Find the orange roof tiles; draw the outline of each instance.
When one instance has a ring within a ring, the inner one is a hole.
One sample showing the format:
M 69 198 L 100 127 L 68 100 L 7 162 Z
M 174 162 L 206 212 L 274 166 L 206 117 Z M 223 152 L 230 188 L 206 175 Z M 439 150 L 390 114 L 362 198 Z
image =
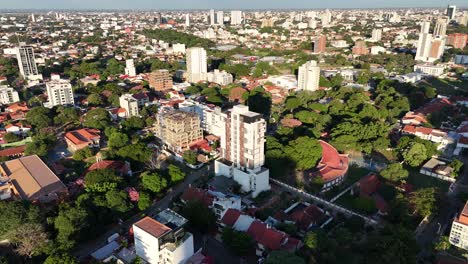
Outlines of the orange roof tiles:
M 322 140 L 318 140 L 322 147 L 322 158 L 319 163 L 318 167 L 320 174 L 322 178 L 325 182 L 333 181 L 333 180 L 346 174 L 348 169 L 348 159 L 347 155 L 339 154 L 337 150 L 333 146 Z
M 73 144 L 78 145 L 88 143 L 92 141 L 94 139 L 99 139 L 100 137 L 100 131 L 96 129 L 83 128 L 85 129 L 81 129 L 68 132 L 65 134 L 65 138 L 66 138 L 72 142 Z
M 157 238 L 161 237 L 163 235 L 172 230 L 172 229 L 161 223 L 147 216 L 134 224 L 136 226 L 151 235 Z

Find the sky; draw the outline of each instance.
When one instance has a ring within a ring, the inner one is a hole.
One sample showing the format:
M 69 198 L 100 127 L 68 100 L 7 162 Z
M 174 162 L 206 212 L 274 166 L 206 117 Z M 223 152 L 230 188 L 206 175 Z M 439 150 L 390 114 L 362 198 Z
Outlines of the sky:
M 217 9 L 293 9 L 336 8 L 380 8 L 403 7 L 445 7 L 450 2 L 445 0 L 325 0 L 327 1 L 319 0 L 0 0 L 0 9 L 179 9 L 208 9 L 212 8 Z M 468 7 L 468 0 L 450 0 L 451 4 Z

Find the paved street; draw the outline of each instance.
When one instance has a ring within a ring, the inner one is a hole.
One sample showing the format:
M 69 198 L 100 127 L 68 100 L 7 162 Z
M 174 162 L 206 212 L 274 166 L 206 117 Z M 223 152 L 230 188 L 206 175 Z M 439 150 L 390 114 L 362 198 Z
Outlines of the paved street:
M 199 178 L 204 175 L 211 173 L 213 166 L 209 165 L 202 168 L 198 170 L 194 171 L 185 178 L 184 182 L 172 188 L 172 192 L 168 194 L 162 199 L 157 202 L 145 211 L 146 215 L 153 215 L 169 207 L 172 201 L 173 197 L 176 197 L 182 193 L 189 185 L 193 183 Z M 142 218 L 141 213 L 138 214 L 126 221 L 122 225 L 116 226 L 111 228 L 98 238 L 90 242 L 79 245 L 74 253 L 74 255 L 78 257 L 81 260 L 89 255 L 101 247 L 107 244 L 107 238 L 113 234 L 118 232 L 122 229 L 128 230 L 133 224 L 138 221 Z

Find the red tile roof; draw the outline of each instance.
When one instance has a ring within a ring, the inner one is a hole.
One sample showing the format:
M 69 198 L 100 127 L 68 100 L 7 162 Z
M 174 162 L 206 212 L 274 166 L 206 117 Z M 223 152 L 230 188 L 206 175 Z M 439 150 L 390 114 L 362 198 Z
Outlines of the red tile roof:
M 238 219 L 242 213 L 238 210 L 229 208 L 224 215 L 221 220 L 223 224 L 227 225 L 228 226 L 233 226 Z
M 322 179 L 326 182 L 332 181 L 339 177 L 340 177 L 346 174 L 348 169 L 348 156 L 343 154 L 339 154 L 337 150 L 333 146 L 322 140 L 318 140 L 322 148 L 322 158 L 319 163 L 318 168 Z
M 377 175 L 375 174 L 369 174 L 359 180 L 359 185 L 360 193 L 361 195 L 370 196 L 377 191 L 380 185 L 380 181 Z
M 318 207 L 312 204 L 311 204 L 303 210 L 295 210 L 289 217 L 289 219 L 295 222 L 297 226 L 303 230 L 306 230 L 312 225 L 320 223 L 323 219 L 325 215 L 324 214 Z
M 189 201 L 196 201 L 200 202 L 206 206 L 211 206 L 213 202 L 214 199 L 215 198 L 206 191 L 198 188 L 188 187 L 184 192 L 181 197 L 181 199 L 188 202 Z
M 161 236 L 170 231 L 172 229 L 163 224 L 147 216 L 134 224 L 134 225 L 148 233 L 153 236 L 157 238 L 161 237 Z
M 289 236 L 283 232 L 276 230 L 277 229 L 268 228 L 267 225 L 257 220 L 253 222 L 250 226 L 247 231 L 248 234 L 251 235 L 254 240 L 263 245 L 270 250 L 280 250 L 284 240 Z
M 16 156 L 24 154 L 24 150 L 25 152 L 26 145 L 24 145 L 22 146 L 14 147 L 1 150 L 0 151 L 0 157 L 7 157 Z
M 130 169 L 126 163 L 122 161 L 106 160 L 102 160 L 91 165 L 85 172 L 85 174 L 91 171 L 99 169 L 110 169 L 123 175 L 128 173 Z
M 85 129 L 81 129 L 68 132 L 65 134 L 65 138 L 66 138 L 76 145 L 84 144 L 92 142 L 92 140 L 101 138 L 100 137 L 100 131 L 96 129 L 84 128 Z

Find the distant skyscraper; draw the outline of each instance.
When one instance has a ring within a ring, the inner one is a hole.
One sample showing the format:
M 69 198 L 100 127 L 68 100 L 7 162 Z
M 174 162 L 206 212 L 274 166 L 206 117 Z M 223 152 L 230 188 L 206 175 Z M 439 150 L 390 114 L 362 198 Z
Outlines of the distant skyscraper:
M 373 29 L 372 32 L 372 40 L 375 41 L 380 41 L 382 37 L 382 29 Z
M 231 25 L 238 25 L 242 24 L 243 20 L 242 15 L 243 17 L 243 15 L 242 11 L 231 11 Z
M 162 14 L 161 13 L 157 13 L 156 16 L 155 21 L 156 19 L 156 24 L 162 24 L 163 22 Z
M 452 20 L 455 18 L 456 14 L 456 6 L 454 5 L 449 5 L 447 8 L 447 15 L 451 21 Z
M 36 22 L 35 15 L 33 14 L 31 14 L 31 22 L 34 23 Z
M 187 77 L 187 81 L 195 83 L 202 81 L 205 81 L 207 77 L 207 54 L 205 49 L 198 47 L 194 47 L 186 50 Z
M 330 11 L 327 9 L 323 14 L 322 12 L 321 19 L 322 26 L 326 26 L 331 23 L 331 19 L 332 15 Z
M 432 34 L 426 33 L 420 33 L 418 41 L 416 54 L 415 59 L 416 60 L 427 61 L 431 47 L 432 38 Z
M 126 60 L 126 63 L 125 74 L 132 77 L 136 76 L 136 69 L 134 64 L 134 60 L 133 59 L 130 59 Z
M 190 26 L 190 15 L 187 13 L 185 16 L 185 26 L 188 27 Z
M 429 33 L 430 27 L 430 22 L 426 21 L 424 21 L 423 23 L 422 21 L 421 28 L 421 32 L 419 33 Z
M 439 18 L 436 23 L 435 26 L 434 31 L 434 35 L 437 36 L 444 36 L 446 35 L 447 25 L 448 22 L 446 18 Z
M 326 37 L 325 35 L 321 35 L 316 37 L 312 40 L 312 51 L 315 53 L 322 53 L 326 51 Z
M 429 53 L 428 61 L 432 62 L 436 60 L 440 59 L 443 54 L 445 46 L 445 38 L 441 38 L 439 37 L 437 38 L 433 38 L 431 42 L 431 47 Z
M 216 22 L 215 17 L 215 11 L 216 10 L 212 9 L 209 11 L 209 15 L 210 25 L 215 25 Z
M 39 73 L 38 70 L 35 60 L 35 57 L 33 49 L 31 46 L 24 45 L 20 45 L 16 50 L 19 69 L 21 74 L 23 78 L 31 80 L 32 79 L 38 79 Z
M 319 88 L 320 72 L 320 67 L 318 67 L 317 62 L 313 60 L 304 64 L 299 67 L 298 76 L 298 90 L 302 90 L 313 91 L 317 90 Z
M 216 23 L 220 25 L 223 25 L 224 23 L 224 12 L 222 11 L 218 11 L 216 14 Z

